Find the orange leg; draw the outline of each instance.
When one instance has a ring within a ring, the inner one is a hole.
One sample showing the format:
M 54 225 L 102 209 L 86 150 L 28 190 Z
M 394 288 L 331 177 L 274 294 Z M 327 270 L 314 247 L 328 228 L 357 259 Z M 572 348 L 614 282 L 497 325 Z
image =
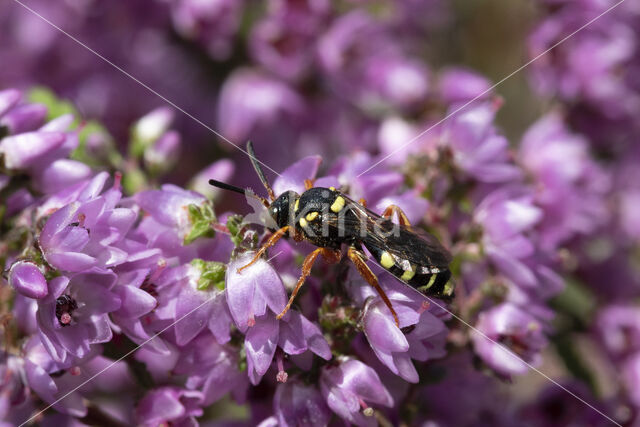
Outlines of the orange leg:
M 268 248 L 274 245 L 279 239 L 283 237 L 288 230 L 289 230 L 290 226 L 285 226 L 277 231 L 269 237 L 267 241 L 259 250 L 255 255 L 252 261 L 242 267 L 238 268 L 237 271 L 239 273 L 244 269 L 250 266 L 256 262 L 265 252 Z
M 367 265 L 363 259 L 361 254 L 353 247 L 349 247 L 348 252 L 348 257 L 355 265 L 359 273 L 378 293 L 387 307 L 388 307 L 392 315 L 397 326 L 399 327 L 399 320 L 397 314 L 393 308 L 391 302 L 385 292 L 379 284 L 376 276 Z
M 319 248 L 308 254 L 303 263 L 302 270 L 302 274 L 297 283 L 293 291 L 287 304 L 281 313 L 276 316 L 277 319 L 281 319 L 287 312 L 289 310 L 306 279 L 310 274 L 313 266 L 318 256 L 322 255 L 328 263 L 329 262 L 334 263 L 339 261 L 341 257 L 341 251 L 325 248 Z
M 305 190 L 309 190 L 309 189 L 313 188 L 314 184 L 314 180 L 305 179 L 304 182 L 305 186 Z
M 395 212 L 396 216 L 397 215 L 400 225 L 404 225 L 407 226 L 411 225 L 406 215 L 401 208 L 396 205 L 392 204 L 386 208 L 382 214 L 383 218 L 391 218 Z
M 364 207 L 366 208 L 367 207 L 367 203 L 365 199 L 364 198 L 360 198 L 359 200 L 359 204 L 360 204 Z

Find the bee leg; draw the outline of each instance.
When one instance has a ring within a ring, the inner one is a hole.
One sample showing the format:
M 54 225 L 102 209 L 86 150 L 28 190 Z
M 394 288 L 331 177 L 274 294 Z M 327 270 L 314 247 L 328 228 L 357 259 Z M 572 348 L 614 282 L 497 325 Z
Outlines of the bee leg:
M 244 269 L 250 266 L 256 262 L 266 251 L 270 247 L 274 245 L 279 239 L 283 237 L 288 230 L 289 230 L 290 226 L 285 226 L 277 231 L 269 237 L 267 241 L 258 251 L 255 255 L 253 259 L 247 264 L 237 269 L 237 272 L 240 273 Z
M 399 327 L 399 320 L 397 314 L 393 308 L 391 302 L 385 292 L 379 284 L 378 279 L 365 262 L 361 253 L 353 247 L 349 247 L 348 254 L 349 259 L 354 263 L 359 273 L 378 293 L 387 307 L 388 307 L 392 315 L 397 326 Z
M 408 226 L 411 225 L 409 219 L 399 206 L 392 204 L 386 208 L 382 214 L 383 218 L 391 218 L 395 212 L 396 216 L 397 215 L 400 225 L 404 225 Z
M 305 179 L 304 182 L 305 186 L 305 190 L 309 190 L 309 189 L 313 188 L 314 184 L 314 180 Z
M 302 274 L 297 283 L 291 295 L 287 304 L 281 313 L 276 316 L 277 319 L 281 319 L 287 312 L 289 310 L 306 279 L 310 274 L 313 266 L 318 256 L 322 255 L 327 262 L 333 263 L 338 262 L 341 258 L 341 251 L 327 248 L 319 248 L 309 254 L 304 260 L 302 268 Z
M 365 199 L 364 198 L 360 198 L 359 200 L 359 204 L 366 208 L 367 207 L 367 203 Z

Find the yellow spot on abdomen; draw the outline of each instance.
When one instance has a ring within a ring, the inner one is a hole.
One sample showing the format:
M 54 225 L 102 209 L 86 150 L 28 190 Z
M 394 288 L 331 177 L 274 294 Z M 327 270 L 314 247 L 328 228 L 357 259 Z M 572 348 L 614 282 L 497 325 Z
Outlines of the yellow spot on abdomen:
M 438 274 L 432 274 L 429 280 L 429 281 L 425 287 L 425 289 L 429 289 L 434 283 L 436 279 L 437 275 Z
M 338 196 L 333 203 L 330 208 L 334 213 L 338 213 L 339 212 L 344 208 L 345 204 L 345 200 L 342 196 Z
M 395 261 L 391 254 L 390 253 L 385 251 L 386 252 L 383 252 L 380 258 L 380 263 L 385 269 L 389 269 L 395 265 Z
M 412 279 L 415 275 L 416 273 L 416 268 L 414 265 L 410 265 L 410 269 L 409 270 L 405 270 L 401 277 L 401 280 L 408 281 Z
M 313 221 L 318 217 L 319 213 L 317 212 L 311 212 L 306 215 L 306 220 L 309 221 Z
M 301 227 L 307 227 L 308 224 L 306 220 L 304 219 L 306 218 L 300 218 L 299 223 Z

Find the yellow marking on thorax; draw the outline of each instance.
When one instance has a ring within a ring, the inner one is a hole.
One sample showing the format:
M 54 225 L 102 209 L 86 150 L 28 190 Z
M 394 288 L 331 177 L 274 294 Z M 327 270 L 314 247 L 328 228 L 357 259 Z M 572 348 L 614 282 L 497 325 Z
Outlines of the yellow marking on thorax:
M 308 224 L 306 220 L 304 219 L 306 218 L 300 218 L 299 222 L 300 226 L 304 228 L 305 226 L 306 228 Z
M 332 186 L 328 188 L 332 191 L 336 191 L 336 188 Z
M 415 275 L 416 273 L 416 268 L 414 265 L 410 265 L 410 269 L 409 270 L 405 270 L 401 277 L 402 280 L 407 281 L 411 280 Z
M 330 208 L 334 213 L 338 213 L 339 212 L 344 208 L 345 204 L 345 200 L 342 196 L 338 196 L 333 203 Z
M 312 221 L 316 219 L 319 215 L 320 214 L 316 211 L 312 212 L 311 212 L 306 215 L 306 220 L 308 221 Z
M 294 207 L 294 211 L 296 211 L 297 212 L 299 208 L 299 198 L 297 199 L 296 200 Z
M 389 269 L 395 265 L 395 261 L 393 257 L 390 253 L 385 251 L 381 255 L 380 259 L 380 263 L 385 269 Z

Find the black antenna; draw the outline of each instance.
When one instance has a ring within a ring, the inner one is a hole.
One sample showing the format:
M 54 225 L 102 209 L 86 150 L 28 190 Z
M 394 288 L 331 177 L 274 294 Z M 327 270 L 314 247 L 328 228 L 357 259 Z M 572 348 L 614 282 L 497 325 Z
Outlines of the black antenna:
M 266 189 L 269 196 L 272 201 L 276 199 L 275 194 L 272 188 L 267 180 L 261 167 L 256 157 L 252 141 L 247 141 L 247 151 L 249 155 L 252 164 L 257 173 L 260 180 Z
M 215 187 L 238 193 L 255 198 L 259 200 L 268 208 L 270 203 L 265 199 L 255 194 L 251 191 L 247 191 L 243 189 L 236 186 L 219 181 L 213 179 L 209 179 L 209 184 Z

